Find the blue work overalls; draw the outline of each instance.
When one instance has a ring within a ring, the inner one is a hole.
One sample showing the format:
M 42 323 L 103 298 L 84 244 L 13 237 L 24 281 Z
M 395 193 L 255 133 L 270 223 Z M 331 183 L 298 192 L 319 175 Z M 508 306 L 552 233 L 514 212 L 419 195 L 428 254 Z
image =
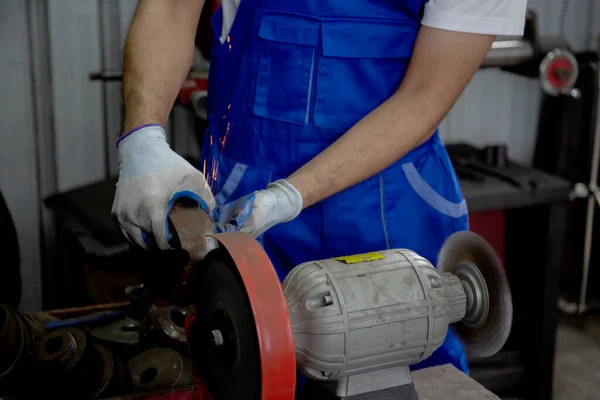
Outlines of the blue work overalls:
M 220 205 L 266 187 L 268 183 L 288 176 L 331 144 L 358 121 L 393 94 L 402 80 L 412 54 L 425 0 L 242 0 L 232 27 L 224 43 L 220 42 L 222 23 L 221 9 L 213 17 L 214 40 L 209 77 L 209 96 L 207 102 L 209 121 L 202 157 L 206 176 Z M 294 221 L 276 226 L 265 233 L 262 242 L 281 279 L 295 266 L 306 261 L 392 248 L 408 248 L 427 258 L 435 265 L 438 252 L 445 239 L 454 232 L 468 229 L 467 209 L 456 176 L 437 131 L 430 139 L 384 171 L 305 210 Z M 467 373 L 468 369 L 464 349 L 450 331 L 443 345 L 429 358 L 415 367 L 452 363 Z

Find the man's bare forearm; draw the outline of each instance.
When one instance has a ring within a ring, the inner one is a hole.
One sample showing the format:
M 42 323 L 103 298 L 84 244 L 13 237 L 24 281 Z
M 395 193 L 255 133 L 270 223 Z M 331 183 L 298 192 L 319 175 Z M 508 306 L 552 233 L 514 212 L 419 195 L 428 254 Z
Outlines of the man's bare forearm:
M 289 177 L 289 181 L 302 195 L 304 208 L 375 175 L 395 162 L 410 151 L 428 139 L 469 82 L 487 53 L 495 37 L 444 31 L 423 27 L 417 39 L 413 57 L 404 80 L 395 94 L 366 116 L 329 147 Z
M 123 132 L 127 132 L 140 125 L 154 123 L 164 126 L 179 91 L 190 69 L 194 53 L 194 40 L 204 0 L 140 0 L 138 7 L 127 35 L 124 53 L 124 67 L 123 86 L 124 108 Z

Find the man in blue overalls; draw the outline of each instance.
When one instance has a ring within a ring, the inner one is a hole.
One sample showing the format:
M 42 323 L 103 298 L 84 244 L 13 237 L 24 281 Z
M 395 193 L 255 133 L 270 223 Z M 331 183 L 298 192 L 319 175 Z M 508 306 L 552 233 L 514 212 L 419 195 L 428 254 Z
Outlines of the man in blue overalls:
M 282 280 L 293 267 L 306 261 L 391 248 L 410 248 L 436 264 L 437 253 L 446 238 L 454 232 L 468 229 L 467 209 L 455 173 L 436 129 L 477 70 L 497 34 L 522 34 L 527 0 L 225 0 L 213 19 L 214 35 L 207 106 L 209 125 L 202 153 L 203 172 L 199 172 L 169 148 L 162 128 L 192 61 L 195 33 L 204 0 L 141 0 L 127 37 L 124 66 L 124 129 L 119 141 L 120 175 L 113 211 L 127 238 L 142 247 L 169 248 L 166 220 L 172 203 L 180 197 L 192 198 L 213 214 L 219 230 L 244 230 L 261 241 Z M 468 367 L 463 348 L 450 331 L 442 347 L 418 367 L 449 362 L 468 373 Z

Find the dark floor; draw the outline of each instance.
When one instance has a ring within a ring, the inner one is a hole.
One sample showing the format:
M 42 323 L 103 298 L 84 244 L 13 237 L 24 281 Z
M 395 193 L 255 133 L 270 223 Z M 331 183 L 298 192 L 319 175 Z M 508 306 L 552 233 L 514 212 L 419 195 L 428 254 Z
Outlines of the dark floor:
M 554 400 L 600 400 L 600 316 L 589 317 L 573 319 L 569 318 L 562 318 L 557 333 L 557 350 L 555 362 Z

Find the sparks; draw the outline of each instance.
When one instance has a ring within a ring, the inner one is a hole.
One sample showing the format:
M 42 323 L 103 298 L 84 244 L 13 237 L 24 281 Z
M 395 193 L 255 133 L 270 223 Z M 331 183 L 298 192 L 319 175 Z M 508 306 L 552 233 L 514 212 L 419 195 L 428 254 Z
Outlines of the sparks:
M 230 122 L 228 122 L 228 123 L 225 136 L 222 138 L 224 139 L 220 139 L 220 142 L 222 146 L 222 148 L 224 148 L 226 144 L 227 138 L 229 134 L 230 130 Z

